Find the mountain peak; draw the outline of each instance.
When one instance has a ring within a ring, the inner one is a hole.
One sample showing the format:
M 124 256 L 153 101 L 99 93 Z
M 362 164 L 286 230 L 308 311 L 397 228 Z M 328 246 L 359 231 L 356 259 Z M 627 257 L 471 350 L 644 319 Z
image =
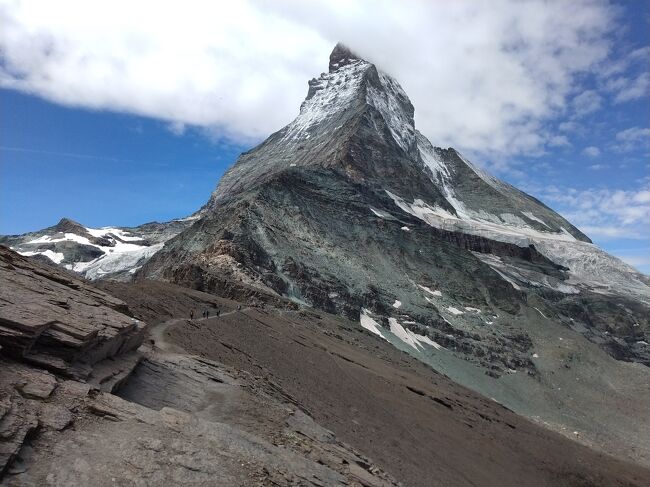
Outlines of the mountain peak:
M 64 217 L 54 226 L 54 230 L 65 233 L 74 233 L 80 235 L 87 234 L 87 229 L 79 223 L 71 219 Z
M 330 56 L 329 71 L 309 81 L 309 91 L 297 117 L 283 129 L 270 136 L 263 144 L 245 154 L 223 176 L 208 205 L 210 209 L 231 198 L 238 198 L 244 190 L 257 187 L 293 167 L 335 169 L 357 181 L 364 181 L 389 191 L 395 205 L 413 216 L 423 217 L 422 210 L 427 214 L 427 223 L 434 220 L 447 229 L 454 226 L 467 232 L 495 238 L 526 239 L 532 234 L 562 239 L 589 241 L 587 237 L 560 216 L 530 197 L 499 181 L 473 165 L 454 150 L 437 149 L 415 129 L 414 108 L 407 95 L 397 81 L 373 64 L 364 60 L 342 43 L 337 43 Z M 513 231 L 522 233 L 512 238 Z
M 336 44 L 330 56 L 329 63 L 329 72 L 333 72 L 340 67 L 348 64 L 354 61 L 363 60 L 362 58 L 355 53 L 347 46 L 340 42 Z

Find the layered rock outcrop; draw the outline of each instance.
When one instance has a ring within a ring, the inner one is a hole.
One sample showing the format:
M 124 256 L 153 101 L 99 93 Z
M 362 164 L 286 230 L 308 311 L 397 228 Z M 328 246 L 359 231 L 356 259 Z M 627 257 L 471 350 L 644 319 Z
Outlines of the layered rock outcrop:
M 143 340 L 145 324 L 128 315 L 128 308 L 123 302 L 89 285 L 73 275 L 55 267 L 44 267 L 0 245 L 0 279 L 3 284 L 0 288 L 0 346 L 4 355 L 35 364 L 51 371 L 75 378 L 86 379 L 92 374 L 93 368 L 100 361 L 124 354 L 139 347 Z

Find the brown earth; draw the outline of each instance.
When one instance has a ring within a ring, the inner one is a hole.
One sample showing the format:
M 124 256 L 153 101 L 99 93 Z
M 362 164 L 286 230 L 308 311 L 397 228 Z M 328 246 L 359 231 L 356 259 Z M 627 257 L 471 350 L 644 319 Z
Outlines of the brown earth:
M 175 353 L 167 347 L 153 347 L 150 341 L 140 346 L 148 324 L 133 317 L 126 303 L 80 279 L 0 246 L 0 469 L 0 485 L 13 487 L 72 486 L 111 487 L 115 486 L 262 487 L 313 487 L 334 486 L 367 487 L 398 487 L 402 486 L 366 456 L 350 447 L 299 410 L 287 397 L 265 394 L 263 383 L 244 371 L 198 357 Z M 188 290 L 152 285 L 127 294 L 142 297 L 142 307 L 164 320 L 180 310 L 219 308 L 225 315 L 238 312 L 232 303 L 197 295 Z M 152 333 L 164 337 L 164 328 L 180 321 L 174 319 L 161 323 Z
M 164 333 L 153 331 L 157 348 L 181 350 L 248 373 L 266 393 L 294 404 L 338 437 L 371 458 L 383 469 L 406 485 L 421 486 L 650 486 L 650 470 L 601 454 L 532 423 L 493 401 L 463 387 L 360 328 L 358 324 L 319 312 L 253 308 L 237 309 L 238 303 L 168 284 L 144 282 L 135 285 L 106 283 L 101 287 L 127 302 L 136 316 L 160 323 L 172 317 L 187 318 L 189 310 L 213 304 L 225 311 L 222 317 L 191 321 L 184 319 L 165 324 Z

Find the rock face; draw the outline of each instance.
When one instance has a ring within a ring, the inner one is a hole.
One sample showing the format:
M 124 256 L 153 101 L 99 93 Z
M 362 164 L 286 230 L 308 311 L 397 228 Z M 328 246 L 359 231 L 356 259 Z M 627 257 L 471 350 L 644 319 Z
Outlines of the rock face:
M 132 228 L 122 227 L 88 228 L 72 220 L 64 218 L 56 225 L 39 231 L 21 235 L 0 237 L 0 244 L 8 246 L 25 256 L 36 256 L 47 262 L 58 264 L 91 280 L 102 278 L 116 280 L 130 280 L 134 272 L 149 258 L 163 246 L 166 241 L 191 225 L 198 218 L 197 214 L 186 218 L 163 223 L 149 223 Z
M 223 177 L 196 223 L 172 239 L 138 271 L 134 277 L 166 280 L 209 292 L 222 293 L 226 281 L 237 281 L 352 320 L 437 369 L 524 414 L 560 428 L 570 428 L 574 417 L 592 408 L 593 394 L 604 394 L 607 386 L 591 377 L 589 362 L 612 368 L 610 359 L 650 365 L 650 279 L 593 245 L 587 236 L 541 202 L 475 167 L 456 150 L 435 147 L 415 129 L 413 104 L 395 80 L 341 45 L 332 52 L 329 71 L 310 81 L 308 92 L 297 119 L 239 158 Z M 596 406 L 591 413 L 603 419 L 613 436 L 623 439 L 622 424 L 632 432 L 644 421 L 631 410 L 608 420 L 606 407 Z M 574 371 L 583 382 L 581 396 L 574 401 L 564 401 L 557 368 Z M 631 387 L 644 388 L 648 370 L 632 367 L 621 373 Z M 640 444 L 648 452 L 648 442 L 636 439 L 622 448 L 631 453 Z M 650 400 L 643 392 L 642 404 Z
M 128 308 L 124 302 L 53 266 L 44 265 L 0 246 L 0 387 L 0 473 L 20 473 L 23 468 L 23 460 L 18 457 L 20 451 L 39 430 L 60 431 L 72 423 L 75 400 L 83 400 L 73 392 L 79 390 L 86 394 L 91 386 L 109 391 L 127 377 L 142 358 L 136 350 L 142 343 L 145 331 L 145 324 L 128 315 Z M 67 393 L 64 384 L 77 384 Z
M 90 387 L 82 382 L 52 379 L 57 386 L 56 391 L 33 398 L 16 389 L 16 384 L 38 381 L 42 372 L 14 363 L 0 362 L 3 369 L 0 385 L 5 408 L 0 411 L 0 456 L 2 485 L 17 486 L 52 485 L 83 486 L 141 485 L 145 486 L 164 485 L 210 486 L 215 484 L 233 486 L 303 486 L 365 485 L 373 487 L 398 487 L 398 483 L 364 456 L 350 448 L 299 410 L 265 395 L 254 395 L 245 391 L 246 384 L 226 372 L 216 363 L 179 356 L 165 357 L 150 351 L 138 374 L 138 378 L 126 392 L 126 399 Z M 272 434 L 254 434 L 238 423 L 261 422 Z M 239 408 L 235 424 L 229 414 L 234 408 Z M 222 400 L 206 408 L 206 401 Z M 164 393 L 171 401 L 159 395 Z
M 475 167 L 453 149 L 436 148 L 415 129 L 412 103 L 395 80 L 339 44 L 331 54 L 329 72 L 309 82 L 308 95 L 296 120 L 244 155 L 226 172 L 197 223 L 171 240 L 139 272 L 139 276 L 165 279 L 209 290 L 215 286 L 215 276 L 233 276 L 247 284 L 260 286 L 300 302 L 359 320 L 364 308 L 382 323 L 383 335 L 398 335 L 388 325 L 389 319 L 398 320 L 393 328 L 424 335 L 482 365 L 495 375 L 517 368 L 535 374 L 529 339 L 506 332 L 499 324 L 528 310 L 576 329 L 618 359 L 650 364 L 648 343 L 650 291 L 649 279 L 596 247 L 582 232 L 537 200 Z
M 0 279 L 3 284 L 0 290 L 0 345 L 3 355 L 10 356 L 67 376 L 86 379 L 93 373 L 93 367 L 99 362 L 138 348 L 142 342 L 144 333 L 144 324 L 126 314 L 127 308 L 123 302 L 58 269 L 44 267 L 0 245 Z

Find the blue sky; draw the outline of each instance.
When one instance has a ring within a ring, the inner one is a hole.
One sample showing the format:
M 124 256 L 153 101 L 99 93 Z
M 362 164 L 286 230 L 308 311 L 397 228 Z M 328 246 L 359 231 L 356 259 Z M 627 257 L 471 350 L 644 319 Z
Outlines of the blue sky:
M 247 147 L 221 142 L 194 129 L 176 136 L 164 123 L 148 118 L 102 111 L 92 111 L 56 105 L 35 97 L 8 90 L 0 90 L 0 103 L 4 114 L 0 119 L 0 158 L 1 162 L 0 234 L 15 234 L 47 227 L 65 216 L 92 227 L 117 224 L 134 226 L 150 221 L 164 221 L 189 215 L 204 205 L 221 175 Z
M 187 216 L 205 203 L 224 171 L 245 150 L 293 119 L 306 92 L 306 81 L 326 69 L 329 50 L 341 39 L 400 80 L 416 107 L 416 124 L 436 145 L 457 147 L 474 161 L 557 209 L 607 250 L 650 274 L 650 69 L 650 7 L 647 1 L 506 2 L 411 3 L 396 16 L 393 3 L 379 2 L 370 15 L 352 7 L 330 7 L 327 2 L 279 2 L 270 7 L 251 0 L 211 13 L 206 5 L 189 2 L 159 9 L 157 19 L 143 27 L 139 21 L 154 4 L 139 3 L 140 13 L 119 1 L 92 5 L 88 2 L 7 2 L 0 0 L 0 23 L 6 27 L 0 35 L 0 234 L 16 234 L 52 225 L 65 215 L 89 226 L 132 225 Z

